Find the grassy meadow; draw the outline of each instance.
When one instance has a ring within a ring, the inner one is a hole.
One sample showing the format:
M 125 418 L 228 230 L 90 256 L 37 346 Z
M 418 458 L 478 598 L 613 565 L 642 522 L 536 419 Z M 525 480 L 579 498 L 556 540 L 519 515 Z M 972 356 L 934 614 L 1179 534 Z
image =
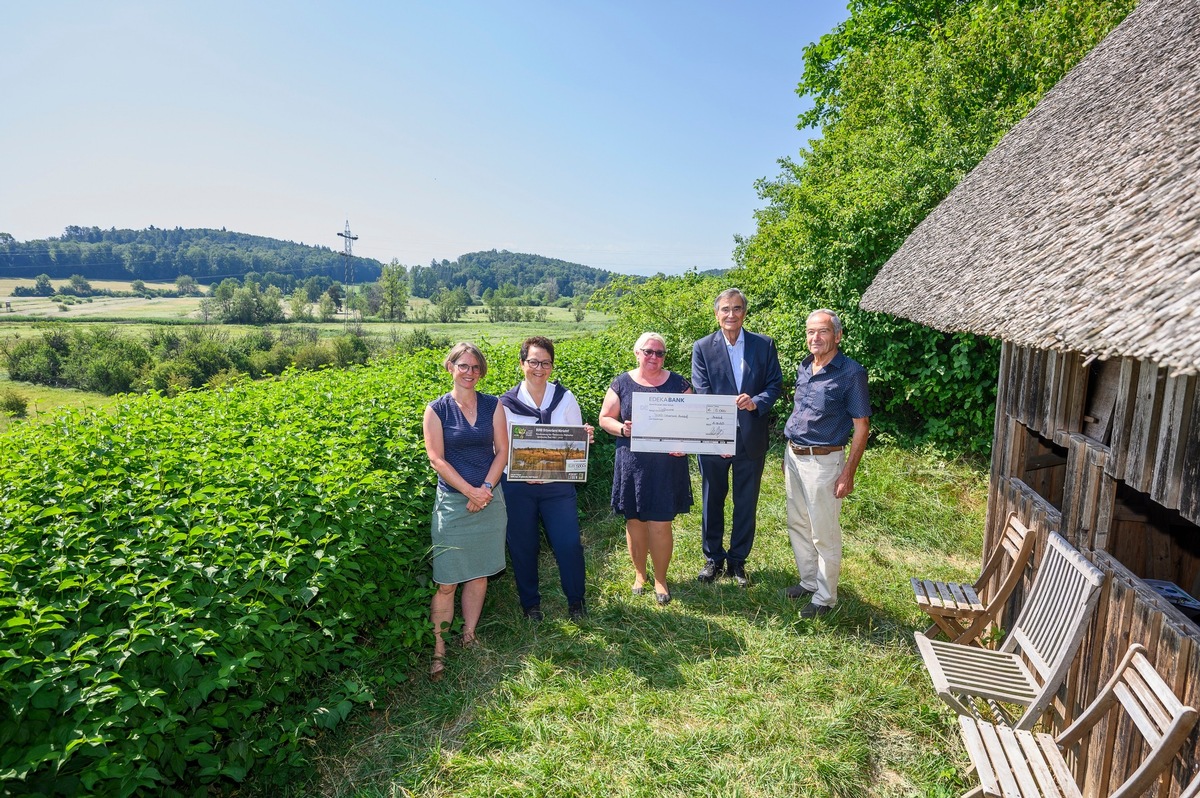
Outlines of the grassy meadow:
M 63 306 L 45 297 L 11 297 L 14 286 L 31 285 L 33 280 L 2 278 L 0 282 L 0 347 L 15 339 L 38 335 L 47 323 L 62 322 L 76 327 L 119 323 L 125 334 L 142 337 L 164 325 L 203 325 L 199 310 L 200 296 L 182 298 L 94 297 Z M 381 351 L 395 345 L 402 337 L 419 328 L 435 339 L 490 341 L 494 343 L 514 343 L 537 333 L 558 340 L 600 331 L 609 325 L 611 318 L 595 311 L 587 311 L 583 320 L 577 322 L 571 309 L 548 307 L 546 321 L 489 323 L 484 307 L 470 307 L 459 321 L 452 323 L 410 321 L 401 323 L 372 320 L 355 321 L 343 313 L 327 323 L 304 323 L 303 328 L 315 330 L 319 338 L 326 339 L 343 335 L 352 326 Z M 13 389 L 28 401 L 28 420 L 44 419 L 57 407 L 104 406 L 110 403 L 110 398 L 84 391 L 11 382 L 0 356 L 0 390 Z M 236 338 L 258 328 L 246 325 L 212 324 L 204 325 L 217 334 Z M 413 298 L 409 302 L 409 317 L 419 319 L 433 312 L 429 299 Z M 131 291 L 130 282 L 97 280 L 89 282 L 95 289 Z M 174 283 L 146 283 L 148 289 L 174 290 Z M 14 422 L 0 412 L 0 433 Z
M 584 504 L 589 616 L 580 624 L 569 622 L 551 554 L 543 552 L 541 575 L 545 622 L 535 626 L 523 618 L 509 574 L 493 578 L 480 627 L 481 647 L 451 650 L 444 681 L 431 684 L 419 670 L 400 689 L 315 743 L 300 776 L 284 786 L 264 779 L 241 786 L 237 796 L 693 796 L 948 796 L 962 793 L 967 765 L 950 711 L 939 703 L 915 652 L 911 633 L 925 625 L 912 600 L 907 577 L 916 574 L 964 578 L 977 573 L 986 493 L 986 474 L 979 468 L 875 441 L 866 453 L 854 494 L 844 503 L 845 555 L 838 610 L 820 621 L 800 620 L 802 605 L 782 595 L 797 577 L 786 533 L 781 448 L 769 456 L 747 591 L 726 580 L 703 586 L 693 578 L 701 566 L 699 508 L 677 519 L 670 579 L 674 602 L 660 609 L 650 594 L 634 598 L 622 522 L 608 513 L 603 487 L 591 489 Z

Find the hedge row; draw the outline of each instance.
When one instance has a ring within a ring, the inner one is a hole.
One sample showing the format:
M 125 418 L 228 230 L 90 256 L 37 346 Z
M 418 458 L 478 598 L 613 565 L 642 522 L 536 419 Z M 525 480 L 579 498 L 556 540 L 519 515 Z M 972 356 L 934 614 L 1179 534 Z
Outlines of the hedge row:
M 429 645 L 428 519 L 435 481 L 424 454 L 420 430 L 423 404 L 450 387 L 438 352 L 429 351 L 354 370 L 291 374 L 270 383 L 239 382 L 170 399 L 157 396 L 127 397 L 112 414 L 73 413 L 5 435 L 0 455 L 0 786 L 5 793 L 54 794 L 202 793 L 214 780 L 241 780 L 252 766 L 280 767 L 299 762 L 299 741 L 319 729 L 332 727 L 403 674 L 411 659 Z M 633 359 L 596 340 L 562 345 L 559 371 L 573 374 L 586 415 L 594 418 L 607 382 Z M 516 347 L 488 349 L 491 371 L 480 389 L 500 392 L 516 381 Z M 394 657 L 388 668 L 362 668 L 366 651 Z
M 380 686 L 340 675 L 353 673 L 362 637 L 402 652 L 418 649 L 426 635 L 428 587 L 424 560 L 431 486 L 419 434 L 421 405 L 438 390 L 441 375 L 422 358 L 375 369 L 297 375 L 269 384 L 243 383 L 169 400 L 156 397 L 129 398 L 111 415 L 78 414 L 11 433 L 0 455 L 0 484 L 4 484 L 0 539 L 0 782 L 14 792 L 125 794 L 228 777 L 239 780 L 255 762 L 287 760 L 297 740 L 316 727 L 333 725 Z

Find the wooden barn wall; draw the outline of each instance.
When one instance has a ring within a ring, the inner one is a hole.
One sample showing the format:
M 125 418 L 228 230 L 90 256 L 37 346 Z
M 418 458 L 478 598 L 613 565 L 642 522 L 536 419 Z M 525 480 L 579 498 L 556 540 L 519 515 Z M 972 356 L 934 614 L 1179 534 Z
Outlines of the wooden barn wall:
M 1105 469 L 1108 475 L 1149 496 L 1160 505 L 1177 510 L 1191 522 L 1200 524 L 1200 394 L 1197 390 L 1198 378 L 1194 375 L 1175 375 L 1152 364 L 1125 359 L 1122 364 L 1113 421 L 1112 456 Z
M 1192 523 L 1200 524 L 1200 379 L 1193 375 L 1174 375 L 1150 363 L 1124 359 L 1110 369 L 1116 383 L 1110 423 L 1104 426 L 1112 432 L 1103 472 L 1145 494 L 1164 507 L 1175 509 Z M 992 478 L 1014 473 L 1025 452 L 1014 450 L 1021 445 L 1012 421 L 1063 448 L 1077 447 L 1087 425 L 1089 364 L 1080 353 L 1063 353 L 1003 343 L 998 388 Z
M 1033 562 L 1001 621 L 1009 624 L 1022 603 L 1044 552 L 1047 533 L 1057 531 L 1086 554 L 1107 576 L 1102 596 L 1076 660 L 1045 721 L 1054 731 L 1062 730 L 1097 693 L 1131 642 L 1145 644 L 1156 667 L 1185 703 L 1200 708 L 1200 629 L 1149 588 L 1109 552 L 1119 538 L 1128 513 L 1117 499 L 1119 480 L 1191 522 L 1200 525 L 1200 393 L 1197 378 L 1171 374 L 1150 364 L 1127 359 L 1102 366 L 1107 413 L 1097 422 L 1094 399 L 1089 407 L 1089 365 L 1078 353 L 1056 353 L 1013 346 L 1006 342 L 1002 347 L 985 543 L 982 559 L 992 550 L 1011 511 L 1037 535 Z M 1080 760 L 1074 764 L 1087 794 L 1097 794 L 1106 779 L 1117 784 L 1131 772 L 1139 751 L 1117 744 L 1112 762 Z M 1030 467 L 1046 450 L 1045 440 L 1066 451 L 1065 476 L 1058 508 L 1021 478 L 1040 479 Z M 1162 798 L 1177 798 L 1188 781 L 1200 774 L 1200 730 L 1194 731 L 1155 793 Z M 1096 734 L 1124 736 L 1128 729 L 1101 724 Z M 1147 537 L 1147 546 L 1160 545 Z
M 1076 710 L 1091 701 L 1112 673 L 1131 642 L 1141 642 L 1148 650 L 1148 656 L 1159 672 L 1185 704 L 1200 708 L 1200 630 L 1106 552 L 1096 551 L 1087 553 L 1094 563 L 1106 576 L 1102 596 L 1067 683 L 1059 697 L 1071 694 Z M 1117 785 L 1136 768 L 1139 751 L 1131 746 L 1117 744 L 1111 764 L 1083 759 L 1075 765 L 1083 776 L 1084 795 L 1096 794 L 1106 774 Z M 1168 798 L 1177 798 L 1188 781 L 1200 772 L 1200 730 L 1198 726 L 1189 737 L 1156 794 Z M 1128 729 L 1100 724 L 1095 734 L 1118 734 L 1118 739 L 1128 734 Z

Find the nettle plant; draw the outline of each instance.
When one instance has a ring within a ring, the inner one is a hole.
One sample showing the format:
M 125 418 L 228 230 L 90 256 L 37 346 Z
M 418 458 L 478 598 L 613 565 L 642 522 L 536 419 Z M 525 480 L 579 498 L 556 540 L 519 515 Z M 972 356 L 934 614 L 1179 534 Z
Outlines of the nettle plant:
M 297 761 L 297 742 L 322 727 L 332 727 L 404 672 L 409 657 L 429 643 L 428 521 L 434 484 L 420 438 L 423 404 L 445 388 L 438 360 L 427 353 L 365 369 L 289 375 L 269 384 L 236 383 L 171 399 L 130 397 L 110 414 L 77 413 L 10 433 L 0 453 L 0 781 L 5 792 L 130 794 L 149 789 L 163 794 L 227 777 L 239 781 L 253 764 Z M 389 653 L 396 667 L 363 669 L 366 650 Z
M 420 424 L 425 403 L 451 387 L 439 351 L 427 350 L 360 369 L 288 374 L 272 383 L 231 382 L 218 389 L 181 395 L 128 397 L 109 414 L 75 412 L 7 434 L 0 458 L 0 786 L 6 794 L 202 794 L 213 781 L 243 779 L 251 767 L 280 768 L 302 764 L 300 741 L 330 727 L 404 677 L 411 661 L 430 645 L 429 520 L 436 480 L 424 452 Z M 593 422 L 607 382 L 625 367 L 602 341 L 564 342 L 559 354 L 565 375 Z M 516 346 L 485 347 L 491 371 L 480 390 L 498 394 L 516 382 Z

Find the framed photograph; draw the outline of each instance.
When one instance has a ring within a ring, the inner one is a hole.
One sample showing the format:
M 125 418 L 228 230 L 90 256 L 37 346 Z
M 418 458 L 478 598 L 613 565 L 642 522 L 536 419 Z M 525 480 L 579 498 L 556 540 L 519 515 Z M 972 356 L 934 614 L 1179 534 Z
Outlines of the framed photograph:
M 510 441 L 508 479 L 515 481 L 544 481 L 586 482 L 589 451 L 588 434 L 583 425 L 514 424 L 510 428 Z

